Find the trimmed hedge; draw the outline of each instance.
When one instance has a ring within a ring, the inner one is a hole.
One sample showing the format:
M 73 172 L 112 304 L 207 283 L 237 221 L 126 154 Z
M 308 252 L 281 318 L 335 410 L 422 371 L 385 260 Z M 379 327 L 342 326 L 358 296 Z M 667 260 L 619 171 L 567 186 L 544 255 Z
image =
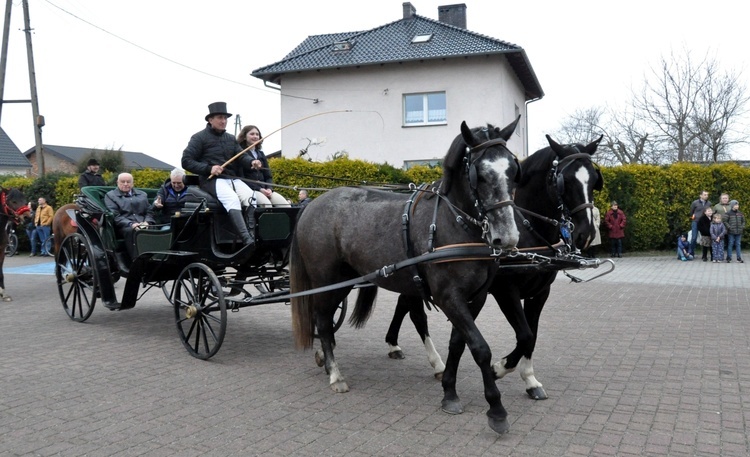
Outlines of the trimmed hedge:
M 595 196 L 595 202 L 603 217 L 610 206 L 610 201 L 615 200 L 628 218 L 624 246 L 631 251 L 674 248 L 678 234 L 688 232 L 691 228 L 689 212 L 691 204 L 703 190 L 709 191 L 709 200 L 713 205 L 718 204 L 720 193 L 728 193 L 733 200 L 738 200 L 742 212 L 750 216 L 750 169 L 744 168 L 735 163 L 716 164 L 707 166 L 689 163 L 677 163 L 669 166 L 627 165 L 601 169 L 605 182 L 604 189 Z M 606 229 L 602 228 L 602 237 L 606 239 Z
M 603 218 L 612 200 L 616 200 L 628 219 L 624 246 L 631 251 L 662 249 L 673 249 L 678 234 L 690 231 L 689 207 L 703 189 L 709 192 L 711 203 L 717 204 L 721 193 L 726 192 L 731 198 L 740 202 L 741 209 L 750 217 L 750 170 L 735 163 L 727 163 L 707 166 L 689 163 L 677 163 L 669 166 L 627 165 L 601 169 L 605 184 L 603 190 L 595 194 L 595 202 Z M 327 162 L 309 162 L 300 158 L 291 159 L 277 158 L 269 160 L 275 183 L 285 186 L 275 190 L 293 202 L 297 201 L 297 188 L 311 188 L 310 197 L 316 197 L 329 188 L 351 185 L 378 185 L 386 183 L 419 184 L 435 181 L 441 177 L 443 169 L 420 166 L 404 171 L 385 164 L 379 164 L 344 157 Z M 20 188 L 24 191 L 46 188 L 48 182 L 54 182 L 54 195 L 49 195 L 57 207 L 74 201 L 74 195 L 78 192 L 76 175 L 55 175 L 44 179 L 44 183 L 29 178 L 13 176 L 0 176 L 0 185 Z M 131 171 L 137 187 L 157 188 L 170 176 L 168 171 L 145 169 Z M 105 181 L 114 185 L 116 173 L 104 173 Z M 602 228 L 603 243 L 607 243 L 607 230 Z M 36 195 L 27 195 L 32 200 Z

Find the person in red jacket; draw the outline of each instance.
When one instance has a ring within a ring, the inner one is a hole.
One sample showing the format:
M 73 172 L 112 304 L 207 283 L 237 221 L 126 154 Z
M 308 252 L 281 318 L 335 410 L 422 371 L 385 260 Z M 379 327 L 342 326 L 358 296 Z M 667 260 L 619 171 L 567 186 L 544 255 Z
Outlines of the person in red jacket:
M 608 230 L 608 234 L 611 245 L 611 256 L 622 258 L 622 240 L 624 237 L 624 229 L 626 225 L 626 217 L 624 212 L 620 210 L 616 201 L 611 201 L 611 209 L 607 211 L 604 222 Z

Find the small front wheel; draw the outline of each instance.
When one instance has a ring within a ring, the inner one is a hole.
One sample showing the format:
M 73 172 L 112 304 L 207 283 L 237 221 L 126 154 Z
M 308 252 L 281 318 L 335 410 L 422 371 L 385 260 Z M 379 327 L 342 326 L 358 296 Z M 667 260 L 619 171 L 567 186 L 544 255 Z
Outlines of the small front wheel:
M 96 289 L 98 282 L 97 272 L 94 266 L 93 254 L 84 237 L 78 233 L 73 233 L 64 239 L 56 258 L 55 270 L 59 294 L 63 307 L 70 318 L 76 322 L 85 322 L 93 312 L 96 300 Z
M 193 263 L 184 268 L 174 284 L 171 296 L 178 333 L 183 344 L 189 353 L 194 357 L 205 360 L 216 354 L 222 345 L 226 330 L 227 320 L 227 310 L 223 291 L 219 280 L 215 273 L 203 263 Z

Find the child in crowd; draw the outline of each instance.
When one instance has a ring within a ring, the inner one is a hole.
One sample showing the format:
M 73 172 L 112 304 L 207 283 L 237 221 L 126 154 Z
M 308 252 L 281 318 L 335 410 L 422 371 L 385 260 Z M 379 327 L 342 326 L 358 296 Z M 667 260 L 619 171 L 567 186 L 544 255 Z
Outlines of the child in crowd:
M 703 215 L 699 217 L 697 224 L 697 228 L 700 235 L 700 244 L 702 248 L 702 261 L 707 262 L 707 253 L 711 252 L 711 260 L 714 261 L 713 254 L 711 249 L 712 241 L 710 234 L 710 231 L 713 213 L 713 210 L 710 206 L 705 209 Z
M 715 263 L 724 261 L 724 238 L 727 232 L 727 230 L 722 220 L 722 215 L 718 212 L 713 215 L 712 224 L 711 222 L 710 231 L 712 255 L 714 264 Z
M 687 234 L 682 234 L 678 237 L 677 248 L 678 260 L 684 261 L 693 260 L 693 255 L 689 253 L 690 245 L 687 239 Z
M 745 227 L 745 218 L 743 213 L 739 211 L 739 204 L 735 199 L 729 202 L 729 209 L 726 214 L 727 219 L 728 235 L 727 263 L 731 262 L 731 259 L 733 247 L 735 247 L 737 263 L 743 263 L 741 252 L 741 239 L 743 231 Z

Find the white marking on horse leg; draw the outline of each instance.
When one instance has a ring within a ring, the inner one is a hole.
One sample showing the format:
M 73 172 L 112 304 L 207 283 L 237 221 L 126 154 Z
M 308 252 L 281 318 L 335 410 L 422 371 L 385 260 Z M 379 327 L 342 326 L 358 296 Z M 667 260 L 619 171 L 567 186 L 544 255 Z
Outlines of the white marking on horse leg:
M 402 352 L 402 349 L 397 345 L 392 345 L 389 343 L 387 343 L 389 347 L 389 354 L 391 353 L 398 352 Z
M 428 360 L 432 367 L 433 367 L 435 376 L 443 373 L 445 369 L 445 365 L 440 355 L 436 350 L 431 338 L 427 335 L 424 342 Z
M 535 388 L 542 387 L 542 384 L 535 378 L 532 360 L 525 357 L 522 357 L 518 364 L 520 376 L 525 382 L 527 390 Z
M 496 362 L 492 367 L 494 372 L 497 379 L 501 379 L 506 375 L 514 371 L 516 367 L 508 368 L 505 367 L 507 361 L 507 357 L 505 357 L 498 362 Z
M 11 300 L 13 299 L 9 296 L 5 295 L 4 288 L 0 287 L 0 300 L 7 302 L 13 301 Z
M 591 176 L 589 172 L 584 165 L 582 166 L 576 171 L 575 176 L 581 185 L 582 192 L 584 199 L 584 203 L 594 203 L 589 201 L 588 200 L 588 195 L 587 191 L 588 187 L 588 183 Z M 587 209 L 585 212 L 587 218 L 590 225 L 594 226 L 594 223 L 598 225 L 598 221 L 594 221 L 593 209 Z M 584 248 L 587 248 L 592 241 L 595 235 L 592 235 L 586 240 Z
M 349 390 L 348 386 L 340 372 L 337 364 L 335 361 L 330 364 L 328 368 L 329 374 L 330 386 L 333 391 L 339 393 L 348 392 Z

